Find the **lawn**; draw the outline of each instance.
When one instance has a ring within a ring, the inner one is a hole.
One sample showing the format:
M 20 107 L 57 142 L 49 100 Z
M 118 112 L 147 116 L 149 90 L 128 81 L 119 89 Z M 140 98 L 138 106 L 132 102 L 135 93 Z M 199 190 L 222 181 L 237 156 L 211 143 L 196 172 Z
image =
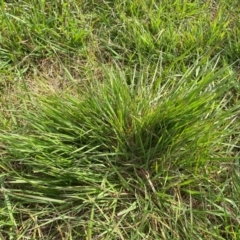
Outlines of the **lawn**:
M 240 135 L 240 61 L 240 5 L 238 0 L 181 0 L 119 0 L 111 1 L 99 0 L 77 1 L 14 0 L 0 2 L 0 240 L 33 240 L 37 239 L 52 240 L 170 240 L 240 240 Z

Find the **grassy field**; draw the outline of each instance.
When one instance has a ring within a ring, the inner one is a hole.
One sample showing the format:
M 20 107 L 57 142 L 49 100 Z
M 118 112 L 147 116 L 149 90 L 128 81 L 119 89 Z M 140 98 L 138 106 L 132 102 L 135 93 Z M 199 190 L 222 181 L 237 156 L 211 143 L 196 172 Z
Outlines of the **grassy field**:
M 129 0 L 47 1 L 43 0 L 7 1 L 1 0 L 0 6 L 0 239 L 13 240 L 41 239 L 52 240 L 153 240 L 157 239 L 168 240 L 236 240 L 240 239 L 240 135 L 240 98 L 240 5 L 238 0 L 181 0 Z

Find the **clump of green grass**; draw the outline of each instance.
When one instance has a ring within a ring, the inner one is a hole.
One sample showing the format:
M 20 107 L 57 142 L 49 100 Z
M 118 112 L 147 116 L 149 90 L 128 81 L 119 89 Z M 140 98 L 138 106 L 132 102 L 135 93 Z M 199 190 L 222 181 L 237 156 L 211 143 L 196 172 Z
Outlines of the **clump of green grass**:
M 239 18 L 238 1 L 156 1 L 104 1 L 73 1 L 66 3 L 59 1 L 22 1 L 0 2 L 0 170 L 1 198 L 0 205 L 0 239 L 153 239 L 240 239 L 239 220 L 239 76 Z
M 73 238 L 102 239 L 142 239 L 146 238 L 165 239 L 193 239 L 202 238 L 223 239 L 227 236 L 233 239 L 237 229 L 237 215 L 230 214 L 239 208 L 237 199 L 225 197 L 229 193 L 234 174 L 228 178 L 224 170 L 233 168 L 234 158 L 223 153 L 225 139 L 230 137 L 234 131 L 234 109 L 225 110 L 219 98 L 231 86 L 224 76 L 226 72 L 209 69 L 208 75 L 200 74 L 193 78 L 196 66 L 175 83 L 171 80 L 163 83 L 157 68 L 154 79 L 140 78 L 137 85 L 133 75 L 130 84 L 121 70 L 111 69 L 106 71 L 104 82 L 93 81 L 86 87 L 81 89 L 78 96 L 58 96 L 42 97 L 23 115 L 19 116 L 17 128 L 11 131 L 1 131 L 3 150 L 1 166 L 3 172 L 2 185 L 4 201 L 3 206 L 9 214 L 4 217 L 5 222 L 2 227 L 2 235 L 9 236 L 10 228 L 13 239 L 22 234 L 40 238 L 46 234 L 51 238 L 69 233 Z

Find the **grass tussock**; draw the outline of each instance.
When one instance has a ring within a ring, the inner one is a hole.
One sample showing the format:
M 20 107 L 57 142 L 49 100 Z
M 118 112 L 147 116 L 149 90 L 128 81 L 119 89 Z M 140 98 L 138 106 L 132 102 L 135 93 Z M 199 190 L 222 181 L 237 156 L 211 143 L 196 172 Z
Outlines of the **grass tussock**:
M 0 178 L 1 190 L 0 201 L 0 239 L 7 239 L 160 239 L 240 239 L 239 173 L 239 76 L 238 1 L 183 1 L 180 5 L 179 1 L 110 1 L 72 1 L 68 3 L 44 1 L 12 1 L 8 3 L 1 2 L 0 31 Z

